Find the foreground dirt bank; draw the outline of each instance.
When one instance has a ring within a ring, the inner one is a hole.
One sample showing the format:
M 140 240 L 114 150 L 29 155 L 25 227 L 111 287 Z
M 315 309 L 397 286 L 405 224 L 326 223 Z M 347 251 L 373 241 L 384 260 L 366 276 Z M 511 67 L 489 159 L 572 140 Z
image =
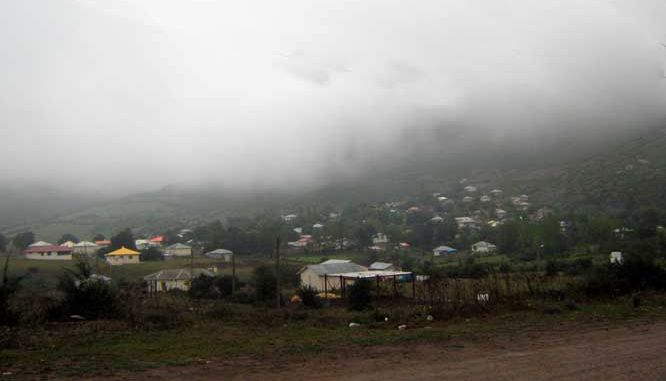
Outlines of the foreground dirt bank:
M 482 337 L 465 341 L 456 340 L 439 343 L 376 347 L 308 356 L 300 359 L 281 359 L 261 360 L 242 358 L 233 360 L 213 359 L 189 366 L 159 368 L 139 373 L 127 373 L 108 378 L 118 380 L 202 380 L 221 379 L 244 380 L 264 380 L 268 379 L 291 380 L 508 380 L 666 380 L 666 321 L 650 322 L 643 321 L 610 326 L 585 326 L 570 324 L 546 331 L 534 331 L 508 337 Z

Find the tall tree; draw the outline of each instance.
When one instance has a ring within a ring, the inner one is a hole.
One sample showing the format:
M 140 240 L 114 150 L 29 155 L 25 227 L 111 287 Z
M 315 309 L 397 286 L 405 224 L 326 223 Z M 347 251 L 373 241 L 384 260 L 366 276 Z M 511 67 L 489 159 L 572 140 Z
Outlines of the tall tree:
M 62 235 L 62 236 L 57 242 L 59 245 L 66 242 L 70 241 L 76 243 L 80 242 L 79 238 L 74 235 L 70 233 L 66 233 Z
M 2 252 L 6 251 L 7 242 L 7 238 L 2 234 L 0 232 L 0 252 Z
M 128 248 L 129 249 L 136 250 L 135 239 L 131 229 L 127 228 L 122 231 L 111 237 L 111 244 L 109 247 L 110 251 L 116 250 L 122 247 Z
M 25 250 L 28 246 L 34 242 L 35 242 L 35 236 L 33 232 L 27 231 L 29 232 L 25 232 L 19 233 L 17 234 L 12 241 L 14 247 L 21 250 Z

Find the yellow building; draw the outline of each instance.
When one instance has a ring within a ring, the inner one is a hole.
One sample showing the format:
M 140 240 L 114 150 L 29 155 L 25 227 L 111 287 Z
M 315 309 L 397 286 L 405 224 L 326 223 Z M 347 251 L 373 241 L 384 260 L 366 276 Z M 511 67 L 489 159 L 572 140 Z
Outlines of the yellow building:
M 109 264 L 114 265 L 120 265 L 127 264 L 140 263 L 140 252 L 128 249 L 123 246 L 119 249 L 112 252 L 106 254 L 106 260 Z

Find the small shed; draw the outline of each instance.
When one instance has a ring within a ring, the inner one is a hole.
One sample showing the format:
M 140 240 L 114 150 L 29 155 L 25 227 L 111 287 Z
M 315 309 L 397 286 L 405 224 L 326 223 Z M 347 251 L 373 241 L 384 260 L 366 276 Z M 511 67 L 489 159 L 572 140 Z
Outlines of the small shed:
M 433 250 L 433 255 L 437 257 L 441 256 L 442 255 L 452 254 L 457 252 L 457 249 L 447 246 L 443 245 L 438 247 Z
M 190 272 L 190 269 L 167 269 L 145 276 L 144 279 L 147 283 L 149 292 L 162 292 L 177 289 L 184 291 L 188 291 L 191 284 L 191 280 L 200 276 L 212 277 L 216 276 L 211 271 L 204 269 L 197 268 Z
M 225 262 L 230 262 L 233 254 L 233 252 L 229 250 L 220 248 L 206 253 L 204 254 L 209 257 L 214 258 L 224 259 Z
M 623 260 L 622 252 L 618 251 L 613 251 L 615 252 L 611 252 L 610 257 L 610 263 L 615 264 L 620 264 L 624 261 Z
M 479 241 L 472 245 L 471 250 L 472 248 L 472 252 L 477 253 L 491 253 L 496 251 L 497 250 L 497 246 L 491 243 L 484 241 Z
M 168 257 L 183 257 L 192 255 L 192 247 L 181 243 L 177 243 L 167 247 L 164 252 L 164 255 Z

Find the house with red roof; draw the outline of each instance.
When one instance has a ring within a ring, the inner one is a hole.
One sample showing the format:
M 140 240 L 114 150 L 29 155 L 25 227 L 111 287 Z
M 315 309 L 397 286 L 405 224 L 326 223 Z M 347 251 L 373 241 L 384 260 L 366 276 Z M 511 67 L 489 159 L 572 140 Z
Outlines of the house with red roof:
M 73 248 L 65 246 L 53 245 L 49 245 L 45 246 L 38 246 L 30 247 L 24 251 L 24 253 L 28 259 L 46 260 L 72 260 L 72 254 Z

